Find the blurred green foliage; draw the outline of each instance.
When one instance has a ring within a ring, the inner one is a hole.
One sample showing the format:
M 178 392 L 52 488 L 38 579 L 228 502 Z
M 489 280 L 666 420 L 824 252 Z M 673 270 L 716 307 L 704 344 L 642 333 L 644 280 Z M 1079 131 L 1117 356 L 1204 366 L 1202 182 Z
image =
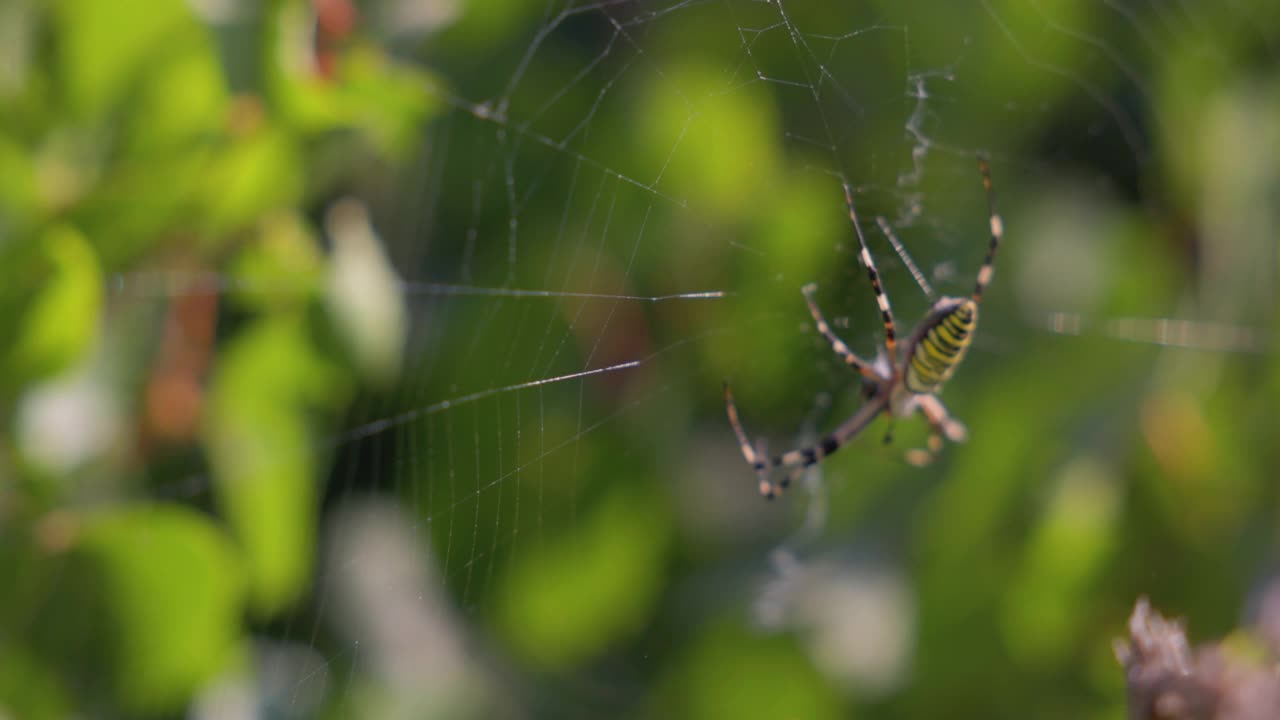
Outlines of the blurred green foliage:
M 0 229 L 5 381 L 2 395 L 9 410 L 0 496 L 6 587 L 0 629 L 1 708 L 12 717 L 61 717 L 70 710 L 129 715 L 177 712 L 214 681 L 250 667 L 248 620 L 270 618 L 295 605 L 312 583 L 324 442 L 360 375 L 348 348 L 315 318 L 323 312 L 327 273 L 312 213 L 351 184 L 348 176 L 371 163 L 389 168 L 412 148 L 435 103 L 430 75 L 393 59 L 367 36 L 337 37 L 332 69 L 307 42 L 316 19 L 308 3 L 266 3 L 238 24 L 208 25 L 180 0 L 104 3 L 71 1 L 5 3 L 2 22 L 9 30 L 0 116 Z M 229 322 L 215 322 L 218 279 L 233 270 L 259 293 L 238 294 Z M 194 508 L 166 488 L 186 475 L 212 493 L 212 504 Z M 119 288 L 156 294 L 157 303 L 123 303 Z M 234 57 L 227 43 L 248 38 L 250 62 Z M 233 82 L 230 67 L 252 68 Z
M 1280 12 L 1264 1 L 1193 7 L 1181 15 L 1079 2 L 992 2 L 965 8 L 923 3 L 599 3 L 558 14 L 533 1 L 406 3 L 15 0 L 0 7 L 0 400 L 0 715 L 18 717 L 213 715 L 237 697 L 258 716 L 1015 717 L 1123 717 L 1124 683 L 1109 650 L 1135 597 L 1144 592 L 1209 635 L 1232 628 L 1275 564 L 1278 357 L 1264 339 L 1275 332 L 1280 129 Z M 784 447 L 831 427 L 858 404 L 857 383 L 812 331 L 798 289 L 808 281 L 855 350 L 868 355 L 880 338 L 839 183 L 849 180 L 902 325 L 909 326 L 928 306 L 871 219 L 886 216 L 943 294 L 967 293 L 985 241 L 986 205 L 972 156 L 989 152 L 1008 232 L 976 346 L 944 397 L 972 436 L 925 471 L 904 465 L 899 450 L 924 442 L 920 422 L 900 422 L 890 449 L 878 424 L 777 504 L 760 502 L 722 414 L 720 381 L 731 377 L 748 428 Z M 1157 347 L 1131 318 L 1196 319 L 1190 350 Z M 387 515 L 360 534 L 345 531 L 343 511 L 379 496 Z M 1059 311 L 1085 318 L 1080 336 L 1045 333 L 1045 318 Z M 634 301 L 712 289 L 717 299 Z M 627 363 L 589 378 L 551 379 Z

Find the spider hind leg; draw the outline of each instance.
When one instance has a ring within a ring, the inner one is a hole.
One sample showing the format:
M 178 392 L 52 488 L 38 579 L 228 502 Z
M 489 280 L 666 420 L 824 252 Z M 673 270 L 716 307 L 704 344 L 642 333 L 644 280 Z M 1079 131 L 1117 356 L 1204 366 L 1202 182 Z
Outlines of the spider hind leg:
M 923 413 L 931 429 L 925 448 L 912 448 L 905 452 L 904 459 L 915 467 L 924 467 L 931 463 L 944 446 L 944 439 L 956 443 L 964 442 L 967 438 L 967 430 L 961 422 L 951 417 L 943 404 L 935 395 L 918 395 L 914 397 L 915 405 Z
M 749 439 L 740 421 L 730 386 L 726 380 L 723 387 L 728 418 L 734 431 L 742 454 L 747 463 L 751 465 L 757 476 L 759 493 L 767 499 L 772 499 L 778 494 L 779 488 L 770 479 L 770 463 L 764 439 L 760 438 L 753 444 Z M 782 485 L 789 484 L 789 480 Z
M 803 446 L 772 457 L 768 455 L 763 439 L 752 443 L 741 423 L 729 384 L 725 382 L 724 389 L 727 415 L 736 437 L 743 457 L 754 469 L 758 479 L 759 490 L 766 499 L 771 499 L 791 484 L 808 468 L 820 462 L 846 445 L 881 414 L 889 411 L 889 392 L 876 393 L 861 406 L 859 410 L 813 444 Z M 776 468 L 785 468 L 785 473 L 780 482 L 776 483 L 771 480 L 771 472 Z

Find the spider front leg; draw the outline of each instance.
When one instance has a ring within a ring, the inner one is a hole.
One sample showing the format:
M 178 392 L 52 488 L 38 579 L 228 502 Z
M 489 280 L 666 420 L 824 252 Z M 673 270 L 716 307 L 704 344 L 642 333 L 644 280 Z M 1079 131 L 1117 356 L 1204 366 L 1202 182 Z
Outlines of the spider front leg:
M 890 360 L 891 372 L 896 378 L 897 370 L 894 360 L 897 356 L 896 343 L 896 325 L 888 297 L 882 286 L 877 269 L 862 232 L 853 199 L 853 190 L 847 182 L 843 185 L 850 221 L 854 228 L 860 246 L 859 258 L 866 271 L 881 314 L 885 336 L 885 353 Z
M 847 344 L 834 333 L 817 303 L 814 296 L 818 286 L 814 283 L 808 283 L 801 289 L 811 316 L 819 333 L 824 337 L 839 357 L 850 367 L 862 374 L 864 378 L 874 383 L 878 383 L 883 380 L 875 371 L 871 364 L 858 356 L 849 348 Z
M 935 395 L 916 395 L 916 404 L 925 416 L 930 428 L 930 432 L 926 448 L 914 448 L 906 451 L 904 460 L 917 467 L 924 467 L 931 463 L 944 445 L 944 438 L 954 443 L 964 442 L 967 438 L 967 431 L 963 424 L 951 417 L 942 403 Z

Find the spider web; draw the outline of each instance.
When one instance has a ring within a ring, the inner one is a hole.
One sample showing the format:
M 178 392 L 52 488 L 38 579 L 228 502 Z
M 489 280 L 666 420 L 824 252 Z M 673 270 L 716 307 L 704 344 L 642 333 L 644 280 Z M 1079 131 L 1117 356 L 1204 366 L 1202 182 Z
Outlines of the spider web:
M 755 596 L 766 625 L 786 626 L 788 600 L 805 581 L 789 550 L 776 557 L 782 579 L 758 596 L 751 588 L 770 551 L 855 527 L 881 483 L 846 487 L 851 466 L 839 464 L 789 508 L 760 503 L 722 414 L 720 380 L 732 378 L 748 428 L 787 444 L 829 426 L 857 403 L 856 383 L 810 328 L 798 288 L 816 280 L 822 305 L 855 350 L 869 356 L 880 341 L 872 298 L 855 256 L 841 185 L 850 184 L 904 333 L 930 304 L 911 273 L 910 256 L 939 294 L 967 294 L 985 245 L 986 207 L 974 156 L 991 156 L 998 194 L 1019 196 L 1002 178 L 1044 183 L 1073 172 L 1088 195 L 1138 200 L 1164 125 L 1146 63 L 1178 43 L 1199 42 L 1212 21 L 1190 4 L 1108 3 L 1087 13 L 1050 4 L 982 2 L 978 11 L 947 15 L 936 4 L 718 0 L 606 0 L 495 10 L 483 42 L 475 18 L 439 34 L 427 62 L 443 75 L 445 108 L 428 129 L 423 154 L 392 201 L 374 213 L 410 315 L 404 372 L 396 389 L 360 400 L 323 454 L 333 459 L 322 520 L 318 579 L 308 603 L 261 652 L 261 703 L 301 716 L 340 696 L 358 705 L 373 688 L 407 706 L 494 688 L 511 666 L 573 667 L 592 653 L 538 656 L 538 634 L 511 628 L 537 569 L 598 562 L 604 524 L 620 533 L 677 537 L 723 549 L 712 555 L 659 543 L 615 557 L 624 566 L 685 567 L 634 571 L 644 618 L 687 604 L 731 604 Z M 1079 314 L 1099 311 L 1085 268 L 1072 271 L 1029 310 L 998 305 L 1038 279 L 1001 266 L 975 355 L 998 358 L 1016 355 L 1047 316 L 1060 332 L 1080 332 Z M 660 658 L 676 641 L 668 628 L 640 642 L 629 632 L 605 688 L 568 683 L 568 695 L 527 687 L 487 709 L 601 707 L 643 702 L 650 653 Z M 907 604 L 891 552 L 821 560 L 874 578 L 871 614 Z M 869 443 L 859 478 L 893 466 L 896 456 Z M 918 488 L 890 498 L 889 525 L 920 498 Z M 1105 247 L 1085 246 L 1080 268 L 1100 266 Z M 1009 223 L 1009 244 L 1028 242 L 1027 224 Z M 882 661 L 865 684 L 894 685 Z M 906 250 L 896 254 L 877 224 L 889 225 Z

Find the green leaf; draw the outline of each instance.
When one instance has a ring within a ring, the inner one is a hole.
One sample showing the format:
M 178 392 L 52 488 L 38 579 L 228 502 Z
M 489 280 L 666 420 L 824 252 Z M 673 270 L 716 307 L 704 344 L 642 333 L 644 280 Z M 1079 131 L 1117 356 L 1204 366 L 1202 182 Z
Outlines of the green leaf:
M 421 128 L 428 115 L 438 104 L 433 93 L 434 77 L 422 70 L 393 62 L 385 53 L 373 47 L 355 48 L 347 54 L 341 67 L 346 99 L 353 122 L 365 132 L 381 152 L 391 157 L 407 154 L 421 139 Z
M 1084 455 L 1074 459 L 1062 470 L 1051 500 L 1026 549 L 1021 568 L 1011 583 L 1003 615 L 1005 638 L 1012 652 L 1022 661 L 1055 667 L 1065 662 L 1080 640 L 1078 632 L 1102 570 L 1114 554 L 1117 517 L 1119 513 L 1118 481 L 1114 469 L 1100 458 Z
M 95 117 L 109 110 L 130 88 L 139 73 L 149 69 L 162 49 L 174 47 L 173 38 L 193 28 L 194 24 L 184 4 L 178 0 L 115 0 L 108 2 L 93 0 L 60 0 L 54 4 L 59 70 L 71 107 L 82 116 Z
M 35 161 L 27 149 L 12 138 L 0 135 L 0 237 L 4 237 L 34 220 L 38 215 L 40 207 L 40 195 L 36 175 Z
M 761 719 L 772 718 L 826 718 L 849 717 L 842 708 L 839 697 L 788 636 L 769 636 L 726 622 L 714 623 L 697 638 L 687 656 L 676 663 L 666 680 L 662 701 L 665 706 L 652 714 L 657 717 Z
M 289 127 L 307 134 L 316 134 L 346 126 L 350 121 L 349 109 L 344 102 L 340 89 L 335 83 L 318 75 L 308 60 L 313 49 L 307 45 L 314 20 L 304 3 L 283 1 L 269 17 L 267 55 L 288 60 L 268 64 L 266 69 L 272 107 Z
M 103 279 L 95 253 L 84 236 L 74 228 L 66 225 L 53 227 L 46 232 L 42 240 L 44 252 L 52 268 L 52 273 L 24 315 L 13 351 L 11 366 L 19 377 L 27 378 L 52 375 L 71 365 L 83 355 L 97 336 L 103 292 Z
M 71 716 L 73 711 L 67 691 L 56 671 L 37 658 L 24 652 L 21 647 L 12 647 L 0 652 L 0 716 L 28 718 L 34 720 L 66 718 Z
M 220 360 L 210 394 L 205 438 L 215 475 L 218 502 L 246 556 L 253 609 L 263 615 L 277 611 L 295 600 L 308 581 L 313 562 L 319 457 L 308 413 L 317 405 L 340 403 L 346 396 L 347 378 L 315 352 L 300 317 L 286 316 L 263 319 L 231 341 Z
M 761 86 L 748 86 L 731 93 L 720 92 L 725 79 L 717 70 L 696 62 L 676 63 L 674 72 L 647 88 L 648 93 L 636 106 L 645 110 L 633 116 L 644 124 L 639 128 L 633 161 L 655 175 L 661 175 L 665 190 L 718 213 L 722 217 L 734 217 L 747 213 L 771 191 L 782 161 L 776 139 L 780 135 L 775 104 Z M 702 98 L 692 109 L 688 97 Z
M 305 135 L 317 135 L 341 129 L 361 130 L 381 153 L 393 157 L 410 151 L 420 140 L 420 129 L 429 112 L 438 106 L 433 88 L 436 84 L 432 74 L 408 64 L 398 63 L 376 44 L 356 44 L 341 51 L 338 71 L 333 79 L 320 75 L 311 63 L 300 59 L 310 57 L 312 48 L 297 46 L 298 41 L 310 38 L 312 18 L 301 3 L 285 3 L 272 19 L 269 54 L 295 59 L 269 67 L 272 104 L 285 124 Z
M 236 552 L 226 536 L 207 517 L 176 505 L 139 506 L 88 516 L 75 551 L 90 563 L 98 578 L 116 642 L 111 672 L 120 707 L 133 714 L 178 710 L 193 693 L 235 662 L 241 649 L 243 585 Z
M 499 591 L 498 624 L 515 651 L 537 666 L 562 667 L 581 661 L 642 628 L 660 589 L 668 534 L 663 514 L 655 499 L 625 487 L 604 498 L 588 515 L 582 524 L 558 538 L 538 546 L 516 562 Z
M 258 224 L 256 237 L 238 255 L 231 265 L 228 275 L 237 290 L 228 297 L 238 308 L 250 311 L 285 312 L 296 310 L 315 300 L 323 286 L 325 259 L 305 219 L 297 212 L 283 211 L 264 216 Z
M 303 169 L 305 165 L 294 138 L 279 129 L 266 127 L 232 144 L 213 162 L 201 191 L 211 230 L 216 233 L 233 231 L 251 222 L 266 212 L 296 206 L 302 197 L 304 184 Z
M 205 32 L 191 32 L 180 45 L 176 43 L 165 62 L 156 64 L 142 80 L 142 87 L 129 104 L 129 126 L 132 152 L 152 152 L 152 160 L 159 164 L 169 159 L 157 154 L 178 143 L 206 140 L 221 135 L 228 123 L 226 82 L 210 39 Z

